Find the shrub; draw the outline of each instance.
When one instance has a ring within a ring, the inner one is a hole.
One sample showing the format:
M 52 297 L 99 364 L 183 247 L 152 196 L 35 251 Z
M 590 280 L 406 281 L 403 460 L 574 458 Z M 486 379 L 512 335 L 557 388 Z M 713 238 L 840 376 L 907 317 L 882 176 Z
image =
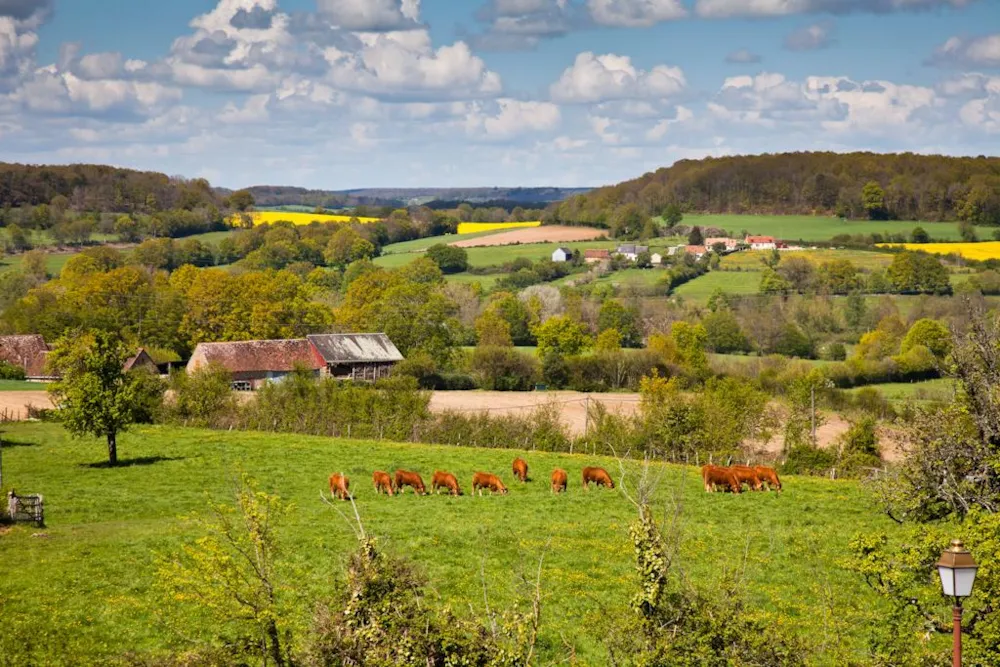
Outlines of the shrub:
M 829 361 L 844 361 L 847 357 L 847 350 L 843 343 L 838 342 L 834 342 L 823 347 L 820 354 L 821 359 Z
M 172 375 L 170 384 L 173 391 L 173 399 L 165 407 L 165 413 L 168 419 L 180 422 L 185 425 L 206 426 L 217 424 L 219 420 L 232 414 L 236 405 L 235 398 L 231 388 L 232 376 L 223 366 L 211 364 L 189 374 L 182 370 Z
M 837 465 L 838 459 L 836 453 L 806 444 L 798 444 L 789 450 L 784 462 L 780 467 L 782 474 L 793 474 L 822 475 L 827 473 Z
M 483 389 L 502 391 L 526 391 L 531 389 L 539 377 L 540 372 L 537 360 L 510 347 L 489 346 L 485 347 L 476 347 L 469 366 L 478 379 L 479 384 Z
M 26 376 L 24 369 L 21 367 L 4 361 L 0 361 L 0 380 L 17 380 L 21 381 L 25 380 Z

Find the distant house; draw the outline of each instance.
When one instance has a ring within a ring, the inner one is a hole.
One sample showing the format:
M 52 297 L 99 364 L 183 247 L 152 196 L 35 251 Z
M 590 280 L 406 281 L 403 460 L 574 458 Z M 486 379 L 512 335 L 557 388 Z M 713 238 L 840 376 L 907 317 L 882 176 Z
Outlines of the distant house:
M 726 251 L 728 252 L 737 250 L 744 242 L 740 240 L 726 237 L 712 237 L 704 239 L 704 243 L 705 247 L 713 251 L 715 247 L 720 244 L 724 246 Z
M 692 255 L 697 259 L 699 259 L 707 253 L 708 249 L 703 245 L 687 245 L 684 249 L 686 253 Z
M 672 246 L 667 249 L 667 255 L 671 257 L 675 256 L 679 251 L 682 251 L 685 246 Z
M 774 237 L 768 236 L 747 236 L 744 242 L 754 250 L 769 250 L 776 249 L 778 245 Z
M 571 249 L 563 247 L 558 247 L 552 254 L 552 262 L 567 262 L 571 260 L 573 256 L 573 252 Z
M 650 257 L 651 264 L 656 265 L 661 265 L 663 260 L 662 254 L 658 253 L 653 253 Z
M 136 369 L 144 369 L 154 374 L 158 374 L 159 370 L 156 363 L 144 348 L 140 348 L 135 355 L 126 360 L 123 369 L 126 372 Z
M 191 373 L 210 364 L 216 364 L 228 370 L 232 377 L 234 389 L 246 391 L 258 389 L 269 382 L 280 381 L 299 368 L 307 369 L 317 377 L 327 368 L 325 360 L 316 348 L 306 339 L 268 340 L 210 343 L 201 343 L 197 345 L 187 365 L 187 372 Z
M 631 261 L 637 261 L 639 253 L 640 254 L 649 252 L 649 246 L 644 246 L 632 244 L 622 244 L 616 249 L 616 254 L 620 255 Z
M 369 334 L 334 334 L 312 335 L 307 337 L 308 341 L 324 360 L 325 364 L 324 374 L 340 379 L 360 381 L 373 381 L 389 376 L 395 364 L 403 360 L 403 356 L 385 333 L 371 333 Z
M 584 255 L 584 259 L 586 263 L 594 263 L 610 261 L 611 257 L 610 251 L 606 249 L 586 249 Z
M 41 381 L 56 379 L 54 375 L 46 369 L 47 357 L 50 350 L 42 335 L 13 335 L 11 336 L 0 336 L 0 360 L 23 369 L 28 380 Z

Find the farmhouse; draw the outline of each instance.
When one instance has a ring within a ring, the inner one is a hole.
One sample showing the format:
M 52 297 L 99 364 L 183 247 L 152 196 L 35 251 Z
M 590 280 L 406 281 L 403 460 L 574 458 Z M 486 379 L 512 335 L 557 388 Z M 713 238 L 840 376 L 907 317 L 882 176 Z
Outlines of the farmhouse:
M 698 259 L 705 255 L 709 250 L 703 245 L 687 245 L 684 249 L 686 253 L 691 255 Z
M 573 253 L 571 249 L 564 247 L 558 247 L 552 254 L 552 262 L 567 262 L 571 260 L 573 256 Z
M 584 259 L 586 263 L 594 263 L 610 261 L 611 257 L 610 251 L 606 249 L 586 249 L 584 255 Z
M 652 265 L 661 265 L 663 260 L 663 256 L 659 253 L 653 253 L 650 257 L 650 261 Z
M 46 368 L 46 364 L 49 348 L 44 339 L 41 335 L 13 335 L 11 336 L 0 336 L 0 360 L 23 369 L 27 379 L 35 381 L 51 380 L 55 378 Z
M 649 252 L 649 246 L 644 246 L 632 244 L 623 244 L 617 247 L 616 253 L 631 261 L 637 261 L 639 253 L 640 254 Z
M 340 379 L 362 381 L 374 381 L 388 376 L 395 364 L 403 360 L 402 355 L 385 333 L 370 333 L 368 334 L 333 334 L 311 335 L 306 338 L 325 363 L 324 374 Z
M 265 340 L 198 344 L 187 365 L 187 372 L 191 373 L 210 364 L 216 364 L 230 372 L 234 389 L 245 391 L 255 390 L 272 381 L 280 381 L 297 369 L 309 370 L 318 378 L 327 365 L 316 348 L 307 339 Z
M 768 236 L 747 236 L 744 242 L 754 250 L 772 250 L 778 247 L 777 243 L 774 237 Z
M 736 251 L 743 242 L 737 239 L 725 237 L 709 237 L 704 240 L 704 245 L 710 249 L 714 248 L 716 245 L 721 244 L 725 247 L 726 251 Z

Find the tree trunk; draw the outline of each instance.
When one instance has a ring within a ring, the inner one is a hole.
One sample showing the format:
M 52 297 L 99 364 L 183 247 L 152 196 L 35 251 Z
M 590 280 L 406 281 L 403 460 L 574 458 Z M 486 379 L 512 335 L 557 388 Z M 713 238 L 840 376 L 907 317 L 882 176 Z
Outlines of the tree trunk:
M 267 642 L 271 658 L 277 667 L 282 667 L 285 663 L 282 653 L 279 632 L 276 624 L 274 620 L 267 620 L 266 625 Z
M 108 433 L 107 436 L 109 463 L 112 466 L 117 465 L 118 459 L 117 454 L 116 433 Z

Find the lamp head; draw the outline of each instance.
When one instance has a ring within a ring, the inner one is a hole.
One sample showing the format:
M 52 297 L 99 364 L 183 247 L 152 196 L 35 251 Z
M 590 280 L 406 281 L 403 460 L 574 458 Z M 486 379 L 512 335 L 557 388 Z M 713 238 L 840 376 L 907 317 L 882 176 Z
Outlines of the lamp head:
M 958 598 L 965 598 L 971 595 L 976 573 L 978 567 L 971 555 L 960 540 L 953 540 L 950 545 L 942 554 L 937 566 L 944 594 L 949 597 Z

